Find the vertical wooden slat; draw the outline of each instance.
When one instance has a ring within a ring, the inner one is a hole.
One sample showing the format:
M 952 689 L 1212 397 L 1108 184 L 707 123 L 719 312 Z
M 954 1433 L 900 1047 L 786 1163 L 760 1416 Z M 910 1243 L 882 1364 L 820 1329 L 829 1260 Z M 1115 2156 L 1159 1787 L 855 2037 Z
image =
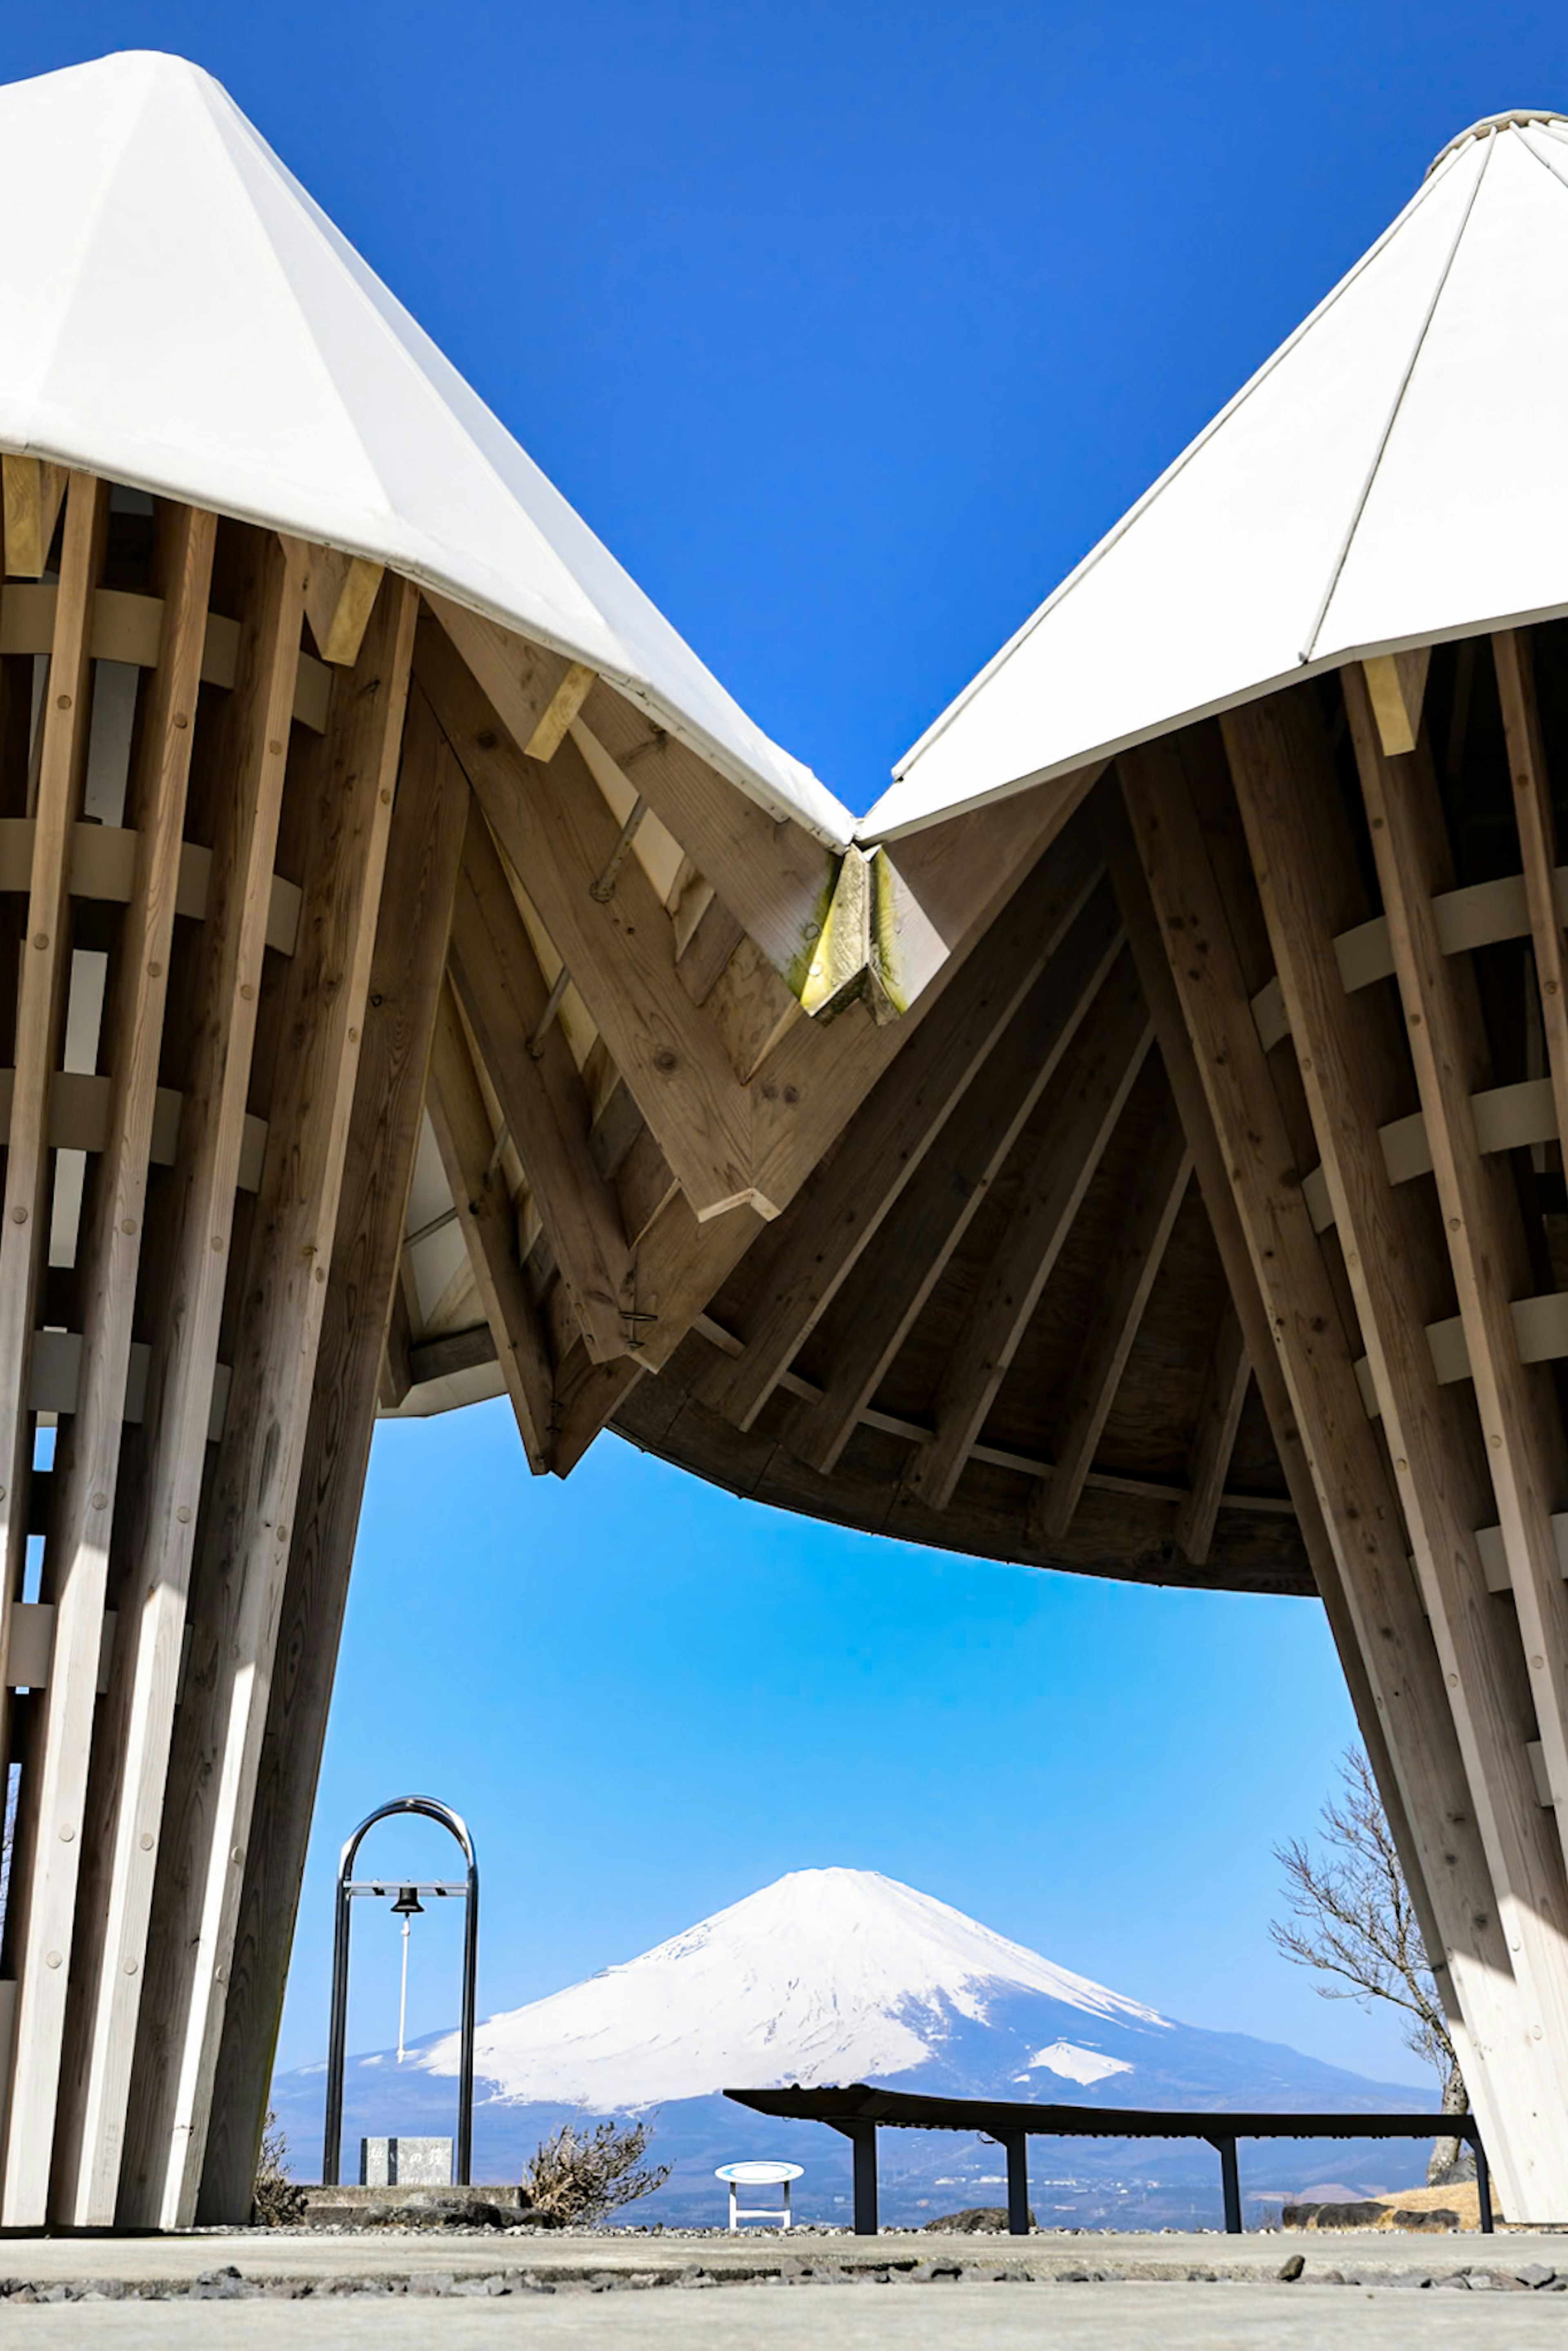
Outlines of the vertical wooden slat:
M 1479 2062 L 1472 2091 L 1489 2141 L 1500 2151 L 1511 2210 L 1524 2210 L 1536 2157 L 1549 2155 L 1560 2126 L 1530 2078 L 1528 2043 L 1483 1846 L 1475 1822 L 1436 1650 L 1408 1563 L 1408 1539 L 1393 1479 L 1362 1400 L 1334 1287 L 1307 1211 L 1288 1124 L 1252 1019 L 1241 965 L 1183 763 L 1223 757 L 1217 738 L 1194 734 L 1123 755 L 1118 767 L 1143 872 L 1157 914 L 1169 972 L 1192 1044 L 1278 1361 L 1320 1499 L 1354 1637 L 1394 1768 L 1440 1943 Z
M 377 1383 L 398 1271 L 468 798 L 467 785 L 417 694 L 408 713 L 339 1212 L 248 1847 L 198 2209 L 202 2220 L 247 2221 L 375 1417 Z
M 100 564 L 107 516 L 107 492 L 92 476 L 72 475 L 42 720 L 37 737 L 34 849 L 17 1001 L 16 1051 L 0 1238 L 0 1596 L 5 1602 L 19 1594 L 25 1570 L 33 1424 L 27 1402 L 36 1305 L 47 1252 L 49 1164 L 47 1124 L 50 1087 L 57 1059 L 68 960 L 68 869 L 72 831 L 81 801 L 88 740 L 89 616 Z M 9 1608 L 0 1610 L 0 1756 L 8 1755 L 9 1694 L 5 1668 Z M 13 1903 L 24 1898 L 22 1886 L 13 1886 Z
M 110 2226 L 115 2212 L 192 1562 L 207 1455 L 208 1433 L 301 632 L 302 603 L 276 540 L 257 532 L 246 545 L 236 684 L 218 715 L 213 769 L 221 782 L 206 907 L 198 946 L 190 1058 L 172 1211 L 149 1277 L 158 1282 L 140 1475 L 128 1509 L 124 1549 L 138 1568 L 122 1602 L 100 1745 L 110 1765 L 94 1783 L 67 2066 L 72 2087 L 57 2176 L 59 2217 L 75 2226 Z
M 1378 1138 L 1378 1126 L 1409 1087 L 1409 1075 L 1392 1004 L 1350 1002 L 1339 973 L 1333 940 L 1365 915 L 1359 873 L 1324 731 L 1312 690 L 1234 714 L 1224 730 L 1309 1105 L 1444 1680 L 1459 1753 L 1512 1962 L 1521 2015 L 1549 2109 L 1560 2121 L 1559 2163 L 1568 2162 L 1568 1882 L 1552 1821 L 1538 1802 L 1521 1734 L 1531 1703 L 1515 1628 L 1490 1597 L 1474 1530 L 1489 1517 L 1488 1479 L 1471 1405 L 1458 1386 L 1439 1384 L 1425 1332 L 1448 1286 L 1441 1234 L 1416 1186 L 1391 1185 Z
M 141 2016 L 119 2215 L 123 2224 L 188 2225 L 195 2208 L 242 1878 L 343 1166 L 406 696 L 417 596 L 405 581 L 386 580 L 356 669 L 336 678 L 328 736 L 312 760 L 313 825 L 297 951 L 285 974 L 267 1166 L 252 1224 L 226 1426 L 204 1503 L 193 1597 L 193 1647 L 172 1751 Z
M 6 576 L 38 579 L 47 563 L 68 482 L 65 467 L 30 456 L 7 455 L 0 459 L 0 501 L 3 505 L 5 563 Z
M 1206 1565 L 1212 1547 L 1218 1510 L 1251 1374 L 1250 1361 L 1234 1306 L 1226 1305 L 1212 1350 L 1188 1462 L 1188 1495 L 1178 1510 L 1174 1538 L 1192 1565 Z
M 138 834 L 132 894 L 112 965 L 102 1032 L 110 1088 L 107 1146 L 89 1176 L 88 1215 L 78 1251 L 78 1302 L 84 1338 L 76 1411 L 58 1434 L 47 1544 L 55 1615 L 51 1667 L 44 1699 L 37 1835 L 17 2009 L 16 2049 L 0 2219 L 7 2227 L 40 2227 L 47 2214 L 77 1890 L 130 1354 L 192 741 L 215 532 L 214 517 L 180 507 L 161 516 L 160 575 L 164 608 L 159 661 L 146 689 L 126 815 Z
M 501 1166 L 491 1167 L 495 1142 L 450 986 L 443 989 L 433 1050 L 429 1112 L 482 1304 L 496 1342 L 497 1357 L 529 1466 L 537 1473 L 550 1468 L 554 1401 L 552 1370 L 544 1321 L 528 1290 L 516 1250 L 516 1216 Z

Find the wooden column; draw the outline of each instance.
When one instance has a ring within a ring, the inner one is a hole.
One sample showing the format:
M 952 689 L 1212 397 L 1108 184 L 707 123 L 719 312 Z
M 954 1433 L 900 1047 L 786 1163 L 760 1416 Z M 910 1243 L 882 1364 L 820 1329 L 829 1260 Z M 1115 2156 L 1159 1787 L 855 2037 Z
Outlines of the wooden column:
M 373 1429 L 378 1379 L 398 1270 L 468 799 L 467 784 L 420 696 L 412 698 L 391 835 L 333 1250 L 247 1853 L 198 2208 L 202 2221 L 247 2222 Z
M 172 1750 L 118 2214 L 122 2225 L 188 2226 L 195 2210 L 312 1389 L 346 1151 L 407 689 L 417 596 L 405 581 L 387 580 L 354 671 L 336 675 L 329 732 L 304 780 L 313 809 L 298 950 L 283 975 L 267 1157 L 246 1264 L 235 1268 L 243 1301 L 225 1430 L 211 1474 L 193 1584 L 191 1661 Z
M 56 1626 L 37 1759 L 36 1848 L 22 1951 L 16 2038 L 0 2220 L 8 2227 L 41 2227 L 47 2209 L 78 1886 L 131 1337 L 196 697 L 215 533 L 214 517 L 181 507 L 161 516 L 160 567 L 164 614 L 159 663 L 145 690 L 127 814 L 138 835 L 132 895 L 111 966 L 102 1032 L 111 1091 L 107 1146 L 90 1168 L 78 1260 L 83 1340 L 77 1408 L 58 1431 L 46 1560 Z
M 216 718 L 211 761 L 218 802 L 205 913 L 196 953 L 179 1167 L 149 1250 L 152 1353 L 141 1445 L 116 1545 L 134 1565 L 120 1607 L 110 1690 L 102 1710 L 79 1916 L 54 2210 L 68 2225 L 106 2227 L 114 2222 L 191 1572 L 206 1468 L 214 1389 L 300 641 L 302 604 L 276 539 L 257 532 L 246 539 L 237 566 L 241 636 L 235 687 Z
M 1200 770 L 1223 758 L 1216 731 L 1203 727 L 1124 756 L 1119 766 L 1128 813 L 1254 1271 L 1323 1515 L 1348 1614 L 1397 1782 L 1440 1945 L 1467 2025 L 1477 2078 L 1470 2086 L 1485 2131 L 1502 2157 L 1505 2203 L 1523 2216 L 1552 2168 L 1560 2125 L 1531 2069 L 1529 2039 L 1451 1719 L 1442 1670 L 1408 1563 L 1409 1541 L 1393 1475 L 1363 1403 L 1338 1296 L 1301 1192 L 1297 1153 L 1251 1014 L 1244 975 L 1189 787 L 1187 763 Z
M 1538 2044 L 1544 2146 L 1528 2133 L 1513 2151 L 1537 2212 L 1551 2206 L 1555 2179 L 1568 2185 L 1568 1883 L 1552 1822 L 1539 1804 L 1526 1749 L 1531 1706 L 1516 1631 L 1489 1590 L 1474 1532 L 1490 1517 L 1486 1460 L 1472 1407 L 1461 1386 L 1439 1384 L 1425 1332 L 1452 1297 L 1440 1222 L 1421 1186 L 1390 1183 L 1377 1128 L 1404 1106 L 1412 1083 L 1394 1005 L 1375 999 L 1351 1004 L 1339 973 L 1333 940 L 1366 915 L 1354 848 L 1313 688 L 1234 714 L 1224 730 L 1310 1111 L 1446 1687 L 1459 1754 L 1507 1940 L 1524 2032 Z

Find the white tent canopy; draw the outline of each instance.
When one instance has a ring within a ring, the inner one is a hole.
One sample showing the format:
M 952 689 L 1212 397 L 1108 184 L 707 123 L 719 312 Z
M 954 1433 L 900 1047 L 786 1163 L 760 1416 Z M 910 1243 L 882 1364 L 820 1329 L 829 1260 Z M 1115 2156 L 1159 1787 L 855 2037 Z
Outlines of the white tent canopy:
M 1488 119 L 1445 150 L 1411 203 L 1364 257 L 1044 604 L 899 765 L 894 784 L 860 826 L 863 835 L 892 838 L 1348 660 L 1568 611 L 1568 120 L 1525 112 Z
M 0 89 L 0 209 L 26 232 L 0 242 L 0 446 L 74 465 L 377 560 L 594 668 L 764 806 L 841 847 L 853 820 L 815 777 L 753 725 L 327 218 L 211 77 L 180 58 L 136 51 Z

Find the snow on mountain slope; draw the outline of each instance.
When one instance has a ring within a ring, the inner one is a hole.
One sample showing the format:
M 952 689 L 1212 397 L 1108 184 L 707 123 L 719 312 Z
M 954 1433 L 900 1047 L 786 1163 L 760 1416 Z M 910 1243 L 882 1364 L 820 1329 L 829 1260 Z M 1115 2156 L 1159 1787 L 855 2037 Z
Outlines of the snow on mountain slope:
M 476 2071 L 499 2099 L 625 2107 L 705 2095 L 727 2085 L 795 2080 L 807 2085 L 897 2075 L 925 2064 L 957 2019 L 983 2026 L 996 2008 L 1027 1993 L 1043 1997 L 1102 2024 L 1171 2029 L 1155 2011 L 1049 1962 L 942 1902 L 874 1872 L 835 1867 L 796 1871 L 634 1959 L 480 2026 Z M 1083 2084 L 1128 2068 L 1092 2051 L 1062 2040 L 1027 2061 Z M 458 2054 L 455 2033 L 422 2052 L 419 2063 L 435 2074 L 455 2073 Z

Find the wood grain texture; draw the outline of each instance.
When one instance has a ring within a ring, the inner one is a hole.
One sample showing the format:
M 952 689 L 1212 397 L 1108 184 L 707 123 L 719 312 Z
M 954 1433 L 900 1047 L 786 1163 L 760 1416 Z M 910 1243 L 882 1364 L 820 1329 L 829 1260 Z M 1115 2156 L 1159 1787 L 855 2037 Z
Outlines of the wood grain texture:
M 308 776 L 310 841 L 299 951 L 281 977 L 280 1050 L 272 1102 L 267 1169 L 251 1223 L 241 1322 L 225 1431 L 210 1475 L 192 1594 L 193 1648 L 172 1752 L 135 2063 L 120 2216 L 122 2225 L 188 2226 L 195 2210 L 254 1796 L 340 1191 L 408 682 L 417 598 L 405 582 L 387 580 L 355 670 L 338 674 L 331 726 Z
M 418 693 L 411 699 L 391 830 L 322 1323 L 263 1738 L 197 2210 L 201 2220 L 237 2222 L 248 2217 L 372 1436 L 378 1380 L 398 1271 L 468 803 L 466 784 Z
M 1396 1777 L 1443 1952 L 1479 2065 L 1475 2098 L 1489 2129 L 1509 2116 L 1509 2196 L 1527 2196 L 1534 2143 L 1549 2147 L 1558 2128 L 1521 2068 L 1528 2047 L 1488 1865 L 1453 1730 L 1441 1667 L 1408 1564 L 1409 1541 L 1392 1474 L 1362 1402 L 1353 1363 L 1360 1343 L 1343 1327 L 1338 1297 L 1295 1176 L 1299 1155 L 1251 1016 L 1231 919 L 1243 912 L 1219 888 L 1193 801 L 1188 766 L 1202 779 L 1223 753 L 1212 730 L 1196 729 L 1175 741 L 1143 747 L 1117 762 L 1126 806 L 1259 1289 L 1321 1502 L 1360 1657 Z
M 214 715 L 210 768 L 220 778 L 206 902 L 187 1005 L 187 1087 L 175 1183 L 158 1204 L 148 1238 L 149 1327 L 154 1334 L 142 1428 L 117 1549 L 139 1565 L 123 1604 L 99 1747 L 104 1761 L 89 1789 L 90 1823 L 66 2062 L 72 2086 L 71 2124 L 58 2158 L 57 2209 L 78 2226 L 111 2226 L 115 2218 L 168 1763 L 207 1448 L 225 1289 L 228 1272 L 302 622 L 300 593 L 271 535 L 256 532 L 244 541 L 234 587 L 243 611 L 235 688 Z
M 1188 1468 L 1189 1496 L 1178 1513 L 1174 1538 L 1194 1567 L 1206 1565 L 1212 1548 L 1220 1499 L 1227 1479 L 1251 1374 L 1251 1364 L 1234 1305 L 1228 1301 L 1223 1310 L 1202 1394 Z
M 141 1256 L 192 742 L 215 534 L 214 517 L 182 507 L 162 511 L 158 553 L 165 611 L 161 654 L 144 694 L 127 808 L 138 837 L 135 883 L 110 972 L 100 1049 L 109 1067 L 110 1105 L 105 1149 L 91 1162 L 78 1249 L 78 1297 L 83 1338 L 77 1408 L 57 1437 L 47 1550 L 55 1614 L 54 1642 L 36 1750 L 37 1861 L 32 1874 L 17 2003 L 16 2036 L 0 2218 L 5 2226 L 42 2227 L 48 2212 L 74 1924 L 108 1581 L 110 1539 L 118 1484 L 137 1279 Z M 68 2148 L 75 2115 L 74 2084 L 68 2085 L 63 2138 Z

